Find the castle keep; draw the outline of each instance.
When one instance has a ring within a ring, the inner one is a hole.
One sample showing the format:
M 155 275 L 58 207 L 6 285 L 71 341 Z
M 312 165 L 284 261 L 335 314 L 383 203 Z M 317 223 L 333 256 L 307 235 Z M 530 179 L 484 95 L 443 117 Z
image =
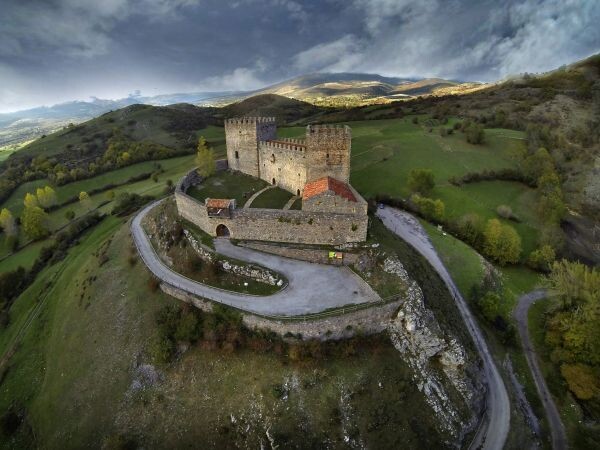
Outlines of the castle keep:
M 228 168 L 256 177 L 302 198 L 302 210 L 250 208 L 239 207 L 231 199 L 208 199 L 203 203 L 187 195 L 186 191 L 191 186 L 202 182 L 194 170 L 178 183 L 175 195 L 179 214 L 213 236 L 226 235 L 240 239 L 311 244 L 340 244 L 365 241 L 368 226 L 367 203 L 349 184 L 351 141 L 351 129 L 347 126 L 308 125 L 304 139 L 277 138 L 275 117 L 245 117 L 225 120 L 225 130 Z
M 349 184 L 351 140 L 351 129 L 347 126 L 333 126 L 311 125 L 307 126 L 305 139 L 277 139 L 275 118 L 261 118 L 238 118 L 225 120 L 225 131 L 227 146 L 227 157 L 229 168 L 257 177 L 298 195 L 302 194 L 306 183 L 328 176 L 347 184 Z

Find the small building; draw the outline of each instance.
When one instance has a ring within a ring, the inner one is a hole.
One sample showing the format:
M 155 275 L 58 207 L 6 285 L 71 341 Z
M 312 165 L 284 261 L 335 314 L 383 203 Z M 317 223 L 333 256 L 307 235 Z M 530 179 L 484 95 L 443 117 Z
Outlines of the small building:
M 236 207 L 236 203 L 235 199 L 214 199 L 208 198 L 205 200 L 205 204 L 207 211 L 208 216 L 212 217 L 231 218 L 232 212 Z

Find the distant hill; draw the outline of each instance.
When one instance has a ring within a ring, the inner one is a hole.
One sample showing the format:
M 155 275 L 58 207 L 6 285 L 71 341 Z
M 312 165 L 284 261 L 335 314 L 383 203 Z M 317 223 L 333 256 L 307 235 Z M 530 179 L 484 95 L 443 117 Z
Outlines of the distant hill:
M 56 131 L 70 123 L 75 124 L 97 117 L 104 113 L 136 104 L 145 104 L 157 106 L 163 106 L 181 103 L 197 104 L 210 99 L 239 95 L 239 92 L 196 92 L 194 93 L 181 93 L 152 96 L 130 96 L 126 98 L 115 100 L 109 100 L 94 98 L 90 101 L 79 101 L 67 102 L 51 106 L 46 106 L 10 113 L 0 113 L 0 148 L 11 145 L 17 145 L 22 143 Z
M 452 90 L 463 92 L 468 92 L 480 89 L 486 85 L 479 83 L 466 83 L 436 78 L 430 79 L 415 79 L 386 77 L 375 74 L 347 73 L 318 73 L 298 77 L 254 92 L 251 94 L 276 94 L 300 100 L 322 106 L 357 106 L 376 103 L 388 103 L 395 100 L 412 98 L 418 96 L 436 95 L 442 89 L 447 93 Z
M 47 158 L 54 158 L 68 167 L 76 167 L 93 160 L 105 152 L 108 140 L 117 132 L 130 142 L 150 142 L 178 150 L 194 147 L 196 143 L 195 132 L 207 126 L 212 120 L 208 110 L 187 104 L 170 105 L 166 107 L 135 104 L 105 114 L 81 124 L 68 126 L 54 133 L 50 134 L 27 145 L 10 157 L 8 161 L 25 160 L 42 155 Z
M 219 109 L 214 116 L 226 118 L 238 116 L 270 116 L 275 117 L 280 124 L 293 122 L 297 120 L 316 115 L 327 110 L 305 102 L 275 94 L 260 94 L 232 104 Z

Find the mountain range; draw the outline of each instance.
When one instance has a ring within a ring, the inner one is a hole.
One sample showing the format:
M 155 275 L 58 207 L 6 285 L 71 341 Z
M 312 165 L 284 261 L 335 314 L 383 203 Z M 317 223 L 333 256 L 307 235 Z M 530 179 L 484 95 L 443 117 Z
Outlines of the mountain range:
M 475 91 L 486 85 L 479 83 L 466 83 L 437 78 L 417 79 L 386 77 L 375 74 L 347 73 L 317 73 L 300 76 L 254 91 L 202 92 L 180 93 L 149 96 L 132 95 L 118 100 L 109 100 L 94 98 L 89 101 L 75 101 L 14 112 L 0 114 L 0 149 L 15 150 L 24 143 L 61 128 L 70 123 L 79 123 L 110 111 L 134 104 L 145 104 L 159 106 L 181 103 L 186 103 L 202 106 L 225 106 L 250 97 L 262 94 L 275 94 L 321 106 L 342 107 L 387 103 L 396 100 L 423 96 Z

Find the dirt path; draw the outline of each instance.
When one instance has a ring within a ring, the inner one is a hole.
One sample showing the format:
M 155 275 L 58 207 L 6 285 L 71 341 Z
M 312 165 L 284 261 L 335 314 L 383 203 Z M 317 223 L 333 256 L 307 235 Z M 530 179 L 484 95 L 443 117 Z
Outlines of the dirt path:
M 529 309 L 533 303 L 546 297 L 548 293 L 544 290 L 535 290 L 520 297 L 514 312 L 514 317 L 517 323 L 523 349 L 525 356 L 536 386 L 537 391 L 545 410 L 550 430 L 552 442 L 552 448 L 555 450 L 562 450 L 568 448 L 565 430 L 558 411 L 540 369 L 535 351 L 531 342 L 528 326 L 528 313 Z
M 483 362 L 485 375 L 488 386 L 486 404 L 487 408 L 485 417 L 470 446 L 472 449 L 500 450 L 504 447 L 510 426 L 510 404 L 508 394 L 502 378 L 499 373 L 482 333 L 466 303 L 446 268 L 442 262 L 421 225 L 411 214 L 386 206 L 377 210 L 377 216 L 382 220 L 386 227 L 406 241 L 425 257 L 444 281 L 455 301 L 458 309 L 473 340 Z

